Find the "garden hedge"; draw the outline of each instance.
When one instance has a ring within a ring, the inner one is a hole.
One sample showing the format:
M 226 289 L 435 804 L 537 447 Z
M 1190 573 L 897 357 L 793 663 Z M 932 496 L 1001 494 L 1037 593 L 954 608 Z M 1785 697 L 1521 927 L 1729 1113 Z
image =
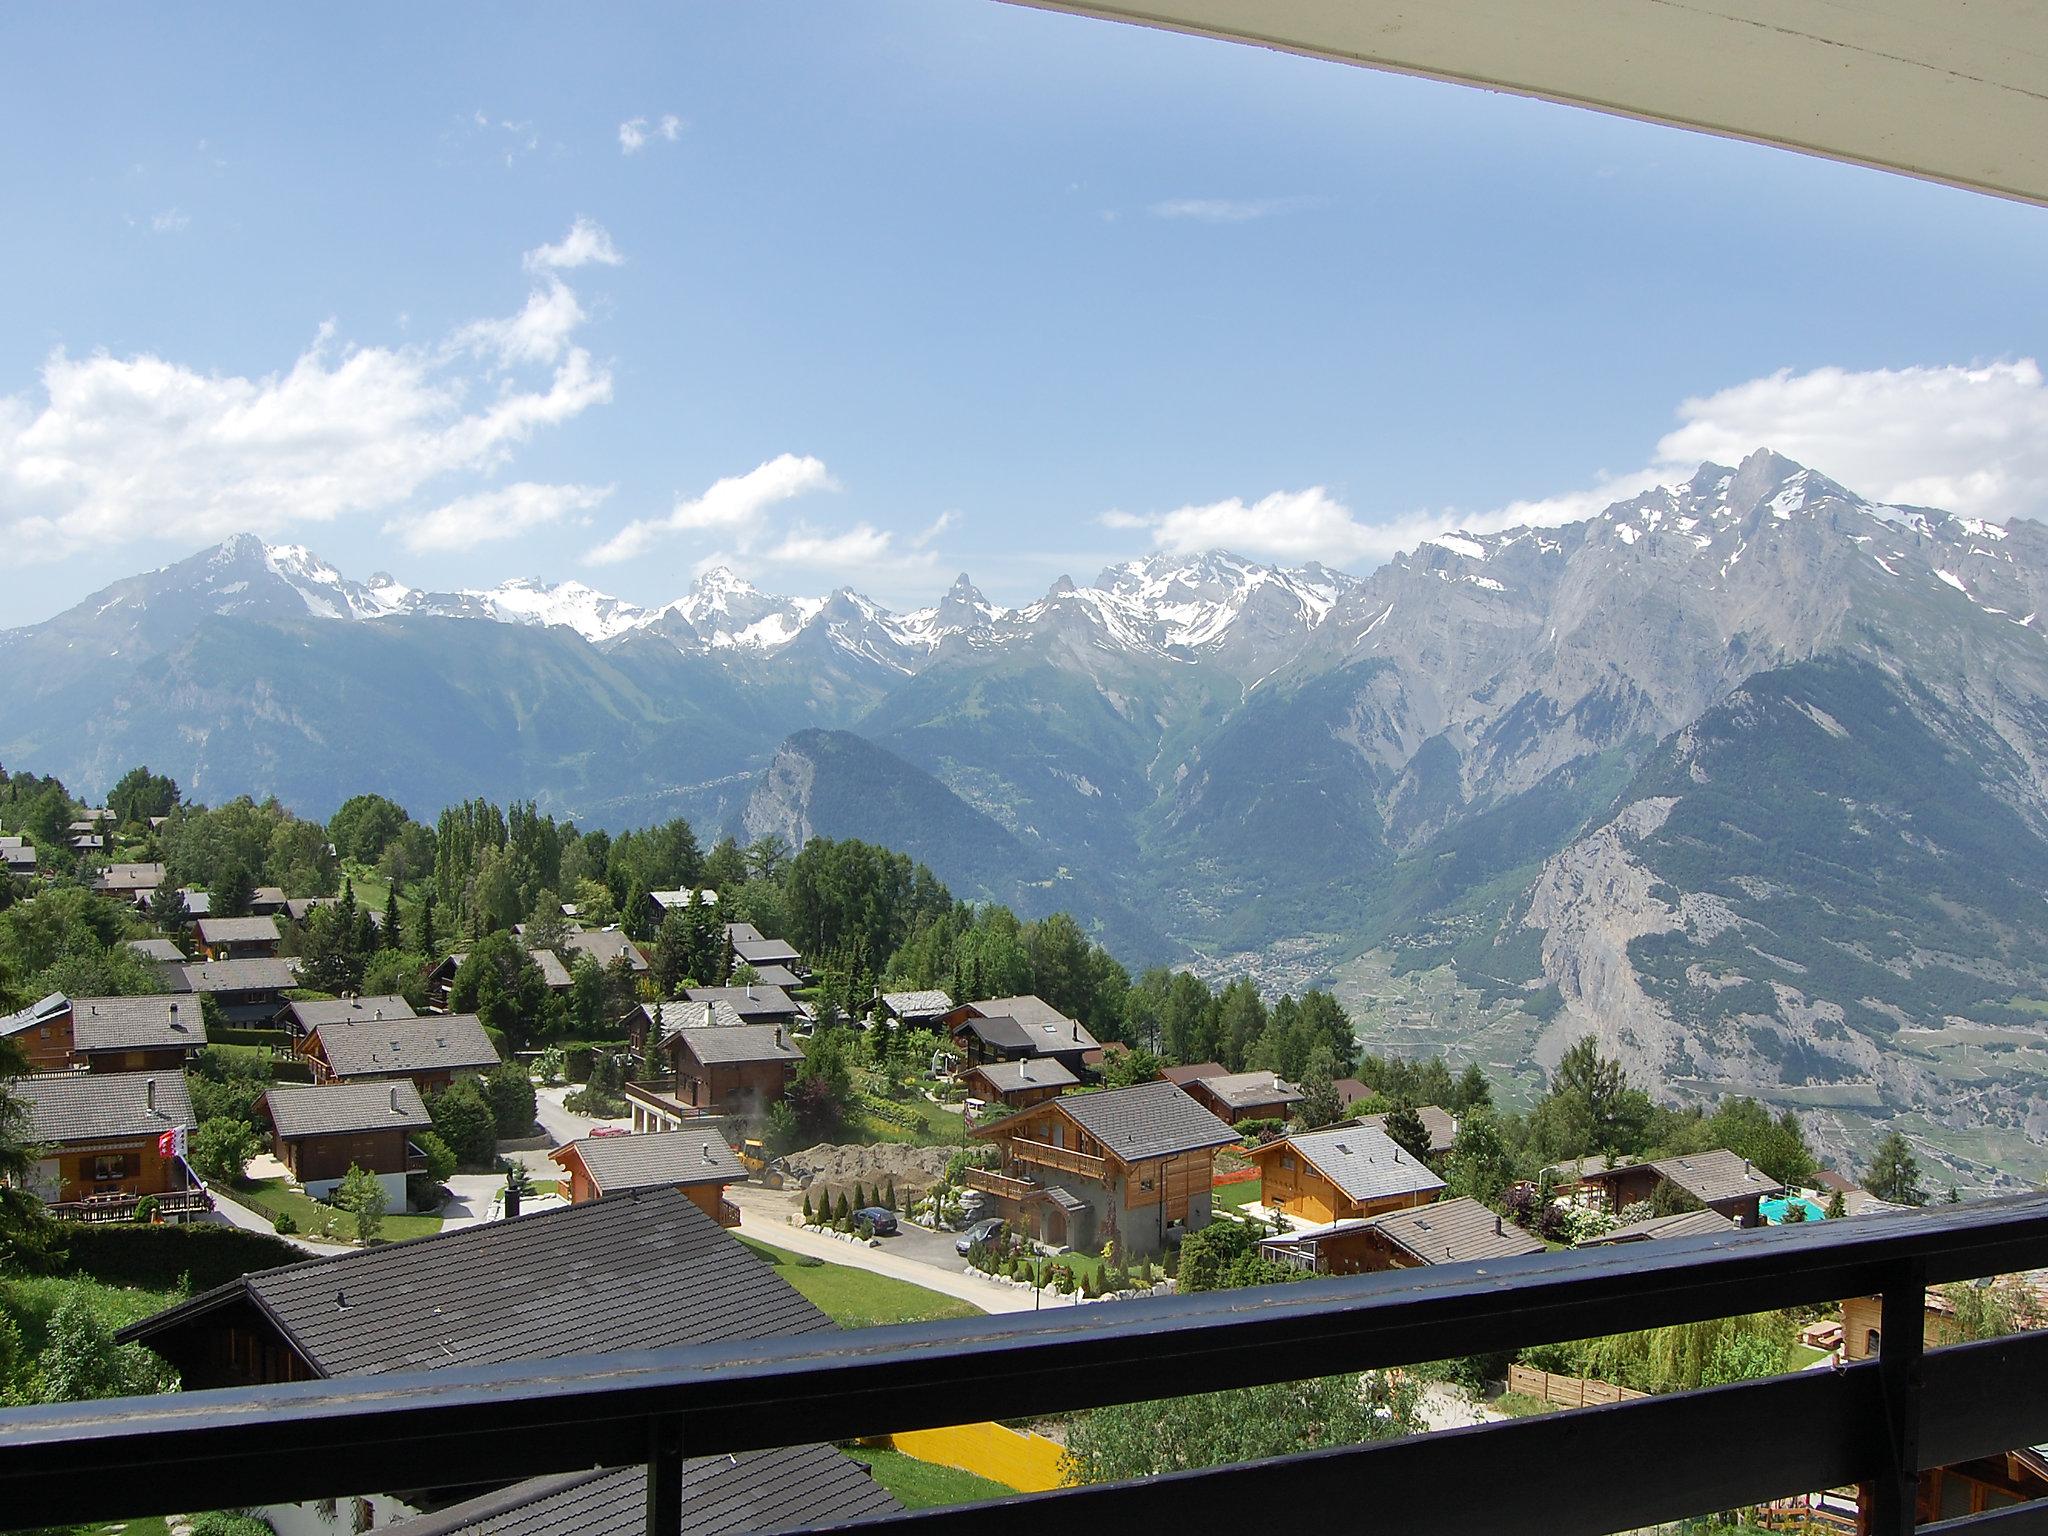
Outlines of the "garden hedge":
M 204 1290 L 247 1273 L 303 1260 L 306 1252 L 271 1235 L 213 1223 L 146 1225 L 107 1223 L 64 1223 L 69 1269 L 109 1283 L 135 1285 L 151 1289 L 171 1289 L 187 1274 L 195 1291 Z

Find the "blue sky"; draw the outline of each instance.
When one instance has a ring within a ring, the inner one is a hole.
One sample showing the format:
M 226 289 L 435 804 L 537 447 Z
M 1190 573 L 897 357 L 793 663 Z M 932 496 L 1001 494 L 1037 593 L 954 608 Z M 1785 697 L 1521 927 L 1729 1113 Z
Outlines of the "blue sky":
M 1695 460 L 1769 443 L 1869 493 L 2001 517 L 2048 513 L 2046 212 L 1792 155 L 1505 97 L 977 0 L 756 0 L 743 4 L 189 11 L 36 7 L 12 13 L 0 70 L 0 174 L 9 209 L 0 272 L 0 549 L 31 575 L 0 588 L 0 625 L 42 619 L 120 574 L 179 557 L 241 527 L 310 546 L 354 576 L 385 568 L 416 586 L 482 585 L 529 573 L 659 602 L 719 558 L 768 589 L 810 593 L 845 583 L 903 607 L 931 598 L 962 568 L 1002 602 L 1149 550 L 1218 541 L 1273 560 L 1321 558 L 1362 571 L 1431 528 L 1577 515 Z

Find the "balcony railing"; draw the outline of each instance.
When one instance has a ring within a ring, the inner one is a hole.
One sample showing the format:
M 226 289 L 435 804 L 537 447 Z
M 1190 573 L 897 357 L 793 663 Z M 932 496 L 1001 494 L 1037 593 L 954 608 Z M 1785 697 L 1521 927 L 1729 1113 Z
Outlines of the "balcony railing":
M 731 1200 L 721 1197 L 719 1201 L 717 1219 L 722 1227 L 737 1228 L 741 1223 L 741 1211 Z
M 83 1200 L 53 1204 L 47 1208 L 51 1215 L 73 1221 L 88 1222 L 132 1221 L 142 1201 L 146 1199 L 156 1201 L 155 1210 L 166 1220 L 179 1219 L 213 1210 L 212 1197 L 204 1187 L 150 1194 L 130 1194 L 90 1196 Z
M 965 1186 L 1010 1199 L 1022 1200 L 1043 1192 L 1041 1187 L 1027 1180 L 1011 1177 L 989 1170 L 969 1167 L 961 1171 Z
M 1121 1402 L 1384 1367 L 1881 1293 L 1886 1348 L 1876 1361 L 1285 1458 L 899 1516 L 875 1528 L 981 1536 L 1064 1530 L 1270 1529 L 1281 1523 L 1428 1534 L 1527 1530 L 1593 1536 L 1860 1482 L 1868 1490 L 1876 1532 L 1912 1530 L 1915 1472 L 2048 1440 L 2048 1332 L 1922 1351 L 1923 1287 L 2048 1264 L 2048 1196 L 1903 1214 L 1178 1297 L 793 1338 L 0 1411 L 0 1509 L 9 1525 L 73 1524 L 189 1507 L 194 1488 L 222 1507 L 309 1500 L 377 1491 L 503 1482 L 506 1444 L 519 1445 L 519 1476 L 645 1464 L 649 1533 L 674 1536 L 681 1519 L 683 1459 L 957 1423 L 964 1390 L 988 1419 L 1034 1417 Z M 2041 1531 L 2047 1503 L 1942 1523 L 1943 1536 Z
M 1008 1155 L 1016 1161 L 1032 1165 L 1046 1167 L 1092 1179 L 1105 1177 L 1106 1165 L 1103 1159 L 1061 1147 L 1017 1137 L 1007 1144 Z

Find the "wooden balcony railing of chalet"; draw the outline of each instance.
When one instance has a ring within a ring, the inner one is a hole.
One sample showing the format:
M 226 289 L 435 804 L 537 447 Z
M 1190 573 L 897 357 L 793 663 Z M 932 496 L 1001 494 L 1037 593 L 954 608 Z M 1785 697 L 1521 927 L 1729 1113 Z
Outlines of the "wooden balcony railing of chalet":
M 741 1223 L 741 1214 L 738 1208 L 731 1200 L 720 1197 L 717 1218 L 721 1226 L 729 1228 L 737 1228 Z
M 649 1536 L 674 1536 L 682 1520 L 684 1459 L 957 1424 L 965 1385 L 981 1418 L 1034 1418 L 1122 1402 L 1383 1368 L 1873 1294 L 1882 1295 L 1884 1349 L 1878 1358 L 1845 1366 L 1230 1466 L 907 1514 L 861 1527 L 913 1536 L 1037 1536 L 1046 1530 L 1269 1530 L 1279 1525 L 1416 1534 L 1539 1530 L 1550 1536 L 1594 1536 L 1861 1483 L 1880 1536 L 1913 1530 L 1916 1472 L 2048 1441 L 2048 1331 L 1924 1350 L 1924 1286 L 2048 1266 L 2048 1195 L 1903 1213 L 1166 1298 L 776 1339 L 0 1410 L 0 1516 L 8 1526 L 74 1525 L 192 1508 L 194 1494 L 225 1508 L 505 1481 L 507 1443 L 520 1446 L 516 1476 L 644 1465 Z M 1941 1523 L 1941 1536 L 2018 1536 L 2048 1526 L 2048 1501 Z
M 961 1172 L 965 1186 L 1007 1198 L 1021 1200 L 1042 1192 L 1041 1187 L 1027 1180 L 1010 1177 L 987 1169 L 968 1167 Z
M 203 1186 L 151 1195 L 131 1194 L 90 1196 L 83 1200 L 53 1204 L 47 1208 L 51 1215 L 74 1221 L 90 1222 L 132 1221 L 142 1201 L 148 1199 L 156 1201 L 155 1209 L 165 1220 L 178 1219 L 211 1211 L 214 1203 L 210 1194 Z
M 1007 1148 L 1009 1156 L 1016 1161 L 1032 1165 L 1045 1167 L 1093 1179 L 1100 1179 L 1105 1175 L 1106 1165 L 1103 1159 L 1045 1143 L 1019 1138 L 1009 1142 Z

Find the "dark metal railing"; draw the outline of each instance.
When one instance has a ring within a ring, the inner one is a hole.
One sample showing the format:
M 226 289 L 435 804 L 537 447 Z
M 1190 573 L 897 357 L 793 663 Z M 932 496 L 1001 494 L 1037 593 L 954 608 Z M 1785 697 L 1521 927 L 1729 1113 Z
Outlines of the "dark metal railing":
M 1911 1530 L 1916 1471 L 2048 1440 L 2048 1334 L 2027 1334 L 1922 1353 L 1924 1286 L 2048 1265 L 2048 1197 L 2033 1196 L 1914 1213 L 1083 1308 L 797 1338 L 22 1409 L 0 1413 L 0 1519 L 21 1526 L 133 1516 L 203 1487 L 214 1504 L 243 1505 L 504 1481 L 506 1444 L 519 1444 L 519 1475 L 633 1465 L 648 1467 L 650 1532 L 674 1536 L 683 1458 L 1075 1409 L 1390 1366 L 1881 1293 L 1885 1347 L 1877 1361 L 1269 1461 L 901 1516 L 889 1524 L 909 1532 L 1038 1533 L 1051 1521 L 1106 1529 L 1267 1528 L 1278 1518 L 1409 1533 L 1529 1530 L 1589 1536 L 1856 1482 L 1870 1490 L 1874 1531 Z M 2046 1504 L 1940 1527 L 2001 1532 L 2040 1528 Z

